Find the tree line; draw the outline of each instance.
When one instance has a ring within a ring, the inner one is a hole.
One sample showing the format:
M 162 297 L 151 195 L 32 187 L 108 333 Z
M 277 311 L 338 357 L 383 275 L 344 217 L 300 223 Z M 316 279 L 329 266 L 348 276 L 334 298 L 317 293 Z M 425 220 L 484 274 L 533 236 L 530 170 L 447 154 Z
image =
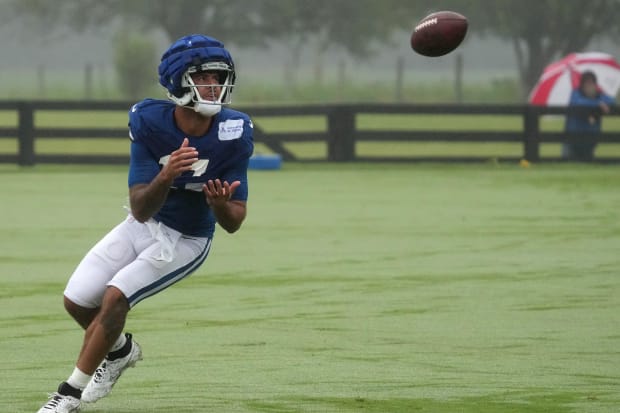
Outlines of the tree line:
M 20 16 L 38 20 L 47 27 L 68 26 L 77 31 L 98 27 L 117 21 L 132 31 L 162 30 L 171 41 L 189 33 L 206 33 L 238 47 L 266 46 L 275 39 L 286 44 L 293 64 L 298 60 L 304 47 L 312 44 L 319 59 L 329 50 L 338 49 L 360 60 L 371 56 L 376 47 L 390 44 L 393 34 L 399 31 L 412 29 L 418 21 L 428 13 L 441 10 L 452 10 L 468 16 L 471 34 L 495 36 L 509 41 L 515 54 L 521 86 L 524 91 L 530 90 L 546 65 L 556 58 L 572 52 L 583 51 L 594 39 L 611 38 L 620 34 L 620 0 L 505 0 L 483 1 L 456 0 L 194 0 L 6 0 L 5 18 Z

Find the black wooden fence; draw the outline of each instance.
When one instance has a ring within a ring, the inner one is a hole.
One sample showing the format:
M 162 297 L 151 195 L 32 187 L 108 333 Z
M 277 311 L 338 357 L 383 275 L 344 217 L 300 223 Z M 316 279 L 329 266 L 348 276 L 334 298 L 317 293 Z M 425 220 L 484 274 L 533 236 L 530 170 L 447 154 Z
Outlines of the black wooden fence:
M 299 161 L 294 153 L 287 149 L 286 144 L 297 142 L 324 142 L 327 148 L 327 157 L 318 160 L 339 162 L 360 161 L 449 161 L 466 162 L 487 160 L 489 156 L 444 156 L 422 157 L 417 156 L 367 157 L 356 155 L 356 143 L 367 141 L 444 142 L 509 142 L 522 144 L 522 156 L 502 159 L 526 159 L 534 162 L 559 160 L 559 158 L 544 158 L 540 156 L 540 143 L 574 142 L 583 139 L 595 139 L 599 142 L 620 143 L 620 133 L 616 132 L 587 137 L 556 132 L 541 132 L 540 119 L 542 115 L 564 115 L 569 112 L 593 111 L 585 108 L 553 108 L 522 105 L 436 105 L 400 104 L 330 104 L 303 106 L 262 106 L 237 108 L 257 118 L 265 117 L 317 116 L 326 117 L 326 130 L 317 132 L 264 132 L 259 122 L 255 122 L 254 139 L 282 156 L 285 161 Z M 87 111 L 127 111 L 134 102 L 62 101 L 0 101 L 0 111 L 16 111 L 18 124 L 14 127 L 0 127 L 0 139 L 18 139 L 18 153 L 0 153 L 0 162 L 33 165 L 39 163 L 74 163 L 127 164 L 128 155 L 74 154 L 41 154 L 34 150 L 36 139 L 59 138 L 96 138 L 127 139 L 128 133 L 126 125 L 122 124 L 108 127 L 75 128 L 63 127 L 40 127 L 35 120 L 38 111 L 66 112 Z M 522 130 L 508 131 L 470 130 L 464 131 L 429 130 L 361 130 L 357 127 L 356 116 L 365 114 L 436 115 L 517 116 L 522 119 Z M 620 158 L 606 157 L 598 162 L 620 162 Z M 609 116 L 619 116 L 620 112 L 615 108 Z

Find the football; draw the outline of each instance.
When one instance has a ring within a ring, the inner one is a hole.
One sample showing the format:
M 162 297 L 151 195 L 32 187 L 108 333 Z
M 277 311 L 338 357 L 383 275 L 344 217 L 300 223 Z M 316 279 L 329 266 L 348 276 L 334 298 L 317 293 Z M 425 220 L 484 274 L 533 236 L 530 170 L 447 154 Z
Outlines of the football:
M 441 11 L 429 15 L 420 21 L 415 27 L 411 37 L 411 46 L 414 51 L 422 55 L 430 57 L 436 57 L 446 55 L 458 47 L 464 39 L 467 32 L 468 26 L 467 18 L 458 13 L 450 11 Z

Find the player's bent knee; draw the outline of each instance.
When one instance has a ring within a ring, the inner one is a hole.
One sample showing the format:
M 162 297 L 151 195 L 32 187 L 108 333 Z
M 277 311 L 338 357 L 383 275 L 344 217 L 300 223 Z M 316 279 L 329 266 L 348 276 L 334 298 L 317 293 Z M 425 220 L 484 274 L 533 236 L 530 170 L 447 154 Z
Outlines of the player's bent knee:
M 113 323 L 116 322 L 123 322 L 130 308 L 128 300 L 125 296 L 124 293 L 114 286 L 111 286 L 106 289 L 103 299 L 101 312 L 103 317 Z
M 90 324 L 99 311 L 99 308 L 88 308 L 77 304 L 71 300 L 67 296 L 63 296 L 64 308 L 72 317 L 82 328 L 87 329 Z
M 121 333 L 124 326 L 129 309 L 129 305 L 127 299 L 121 291 L 115 287 L 112 286 L 107 288 L 103 298 L 102 306 L 96 320 L 97 324 L 103 327 L 105 336 L 107 340 L 116 340 Z
M 79 316 L 83 314 L 89 313 L 96 312 L 97 309 L 93 308 L 88 308 L 77 304 L 70 299 L 66 296 L 63 296 L 63 301 L 65 310 L 71 315 L 75 317 L 75 316 Z
M 108 286 L 103 298 L 102 308 L 103 307 L 126 308 L 128 311 L 129 307 L 129 303 L 127 298 L 122 291 L 118 288 L 114 286 Z

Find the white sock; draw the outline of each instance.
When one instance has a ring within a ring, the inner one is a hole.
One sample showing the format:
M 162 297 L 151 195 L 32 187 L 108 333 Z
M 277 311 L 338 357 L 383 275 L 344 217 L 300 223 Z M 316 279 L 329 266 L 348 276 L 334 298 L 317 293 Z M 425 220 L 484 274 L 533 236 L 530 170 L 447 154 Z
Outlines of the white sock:
M 73 372 L 66 382 L 72 387 L 80 390 L 81 392 L 87 386 L 92 376 L 85 373 L 76 367 Z
M 125 345 L 127 340 L 125 334 L 121 334 L 112 347 L 111 346 L 110 352 L 113 352 L 121 349 Z

